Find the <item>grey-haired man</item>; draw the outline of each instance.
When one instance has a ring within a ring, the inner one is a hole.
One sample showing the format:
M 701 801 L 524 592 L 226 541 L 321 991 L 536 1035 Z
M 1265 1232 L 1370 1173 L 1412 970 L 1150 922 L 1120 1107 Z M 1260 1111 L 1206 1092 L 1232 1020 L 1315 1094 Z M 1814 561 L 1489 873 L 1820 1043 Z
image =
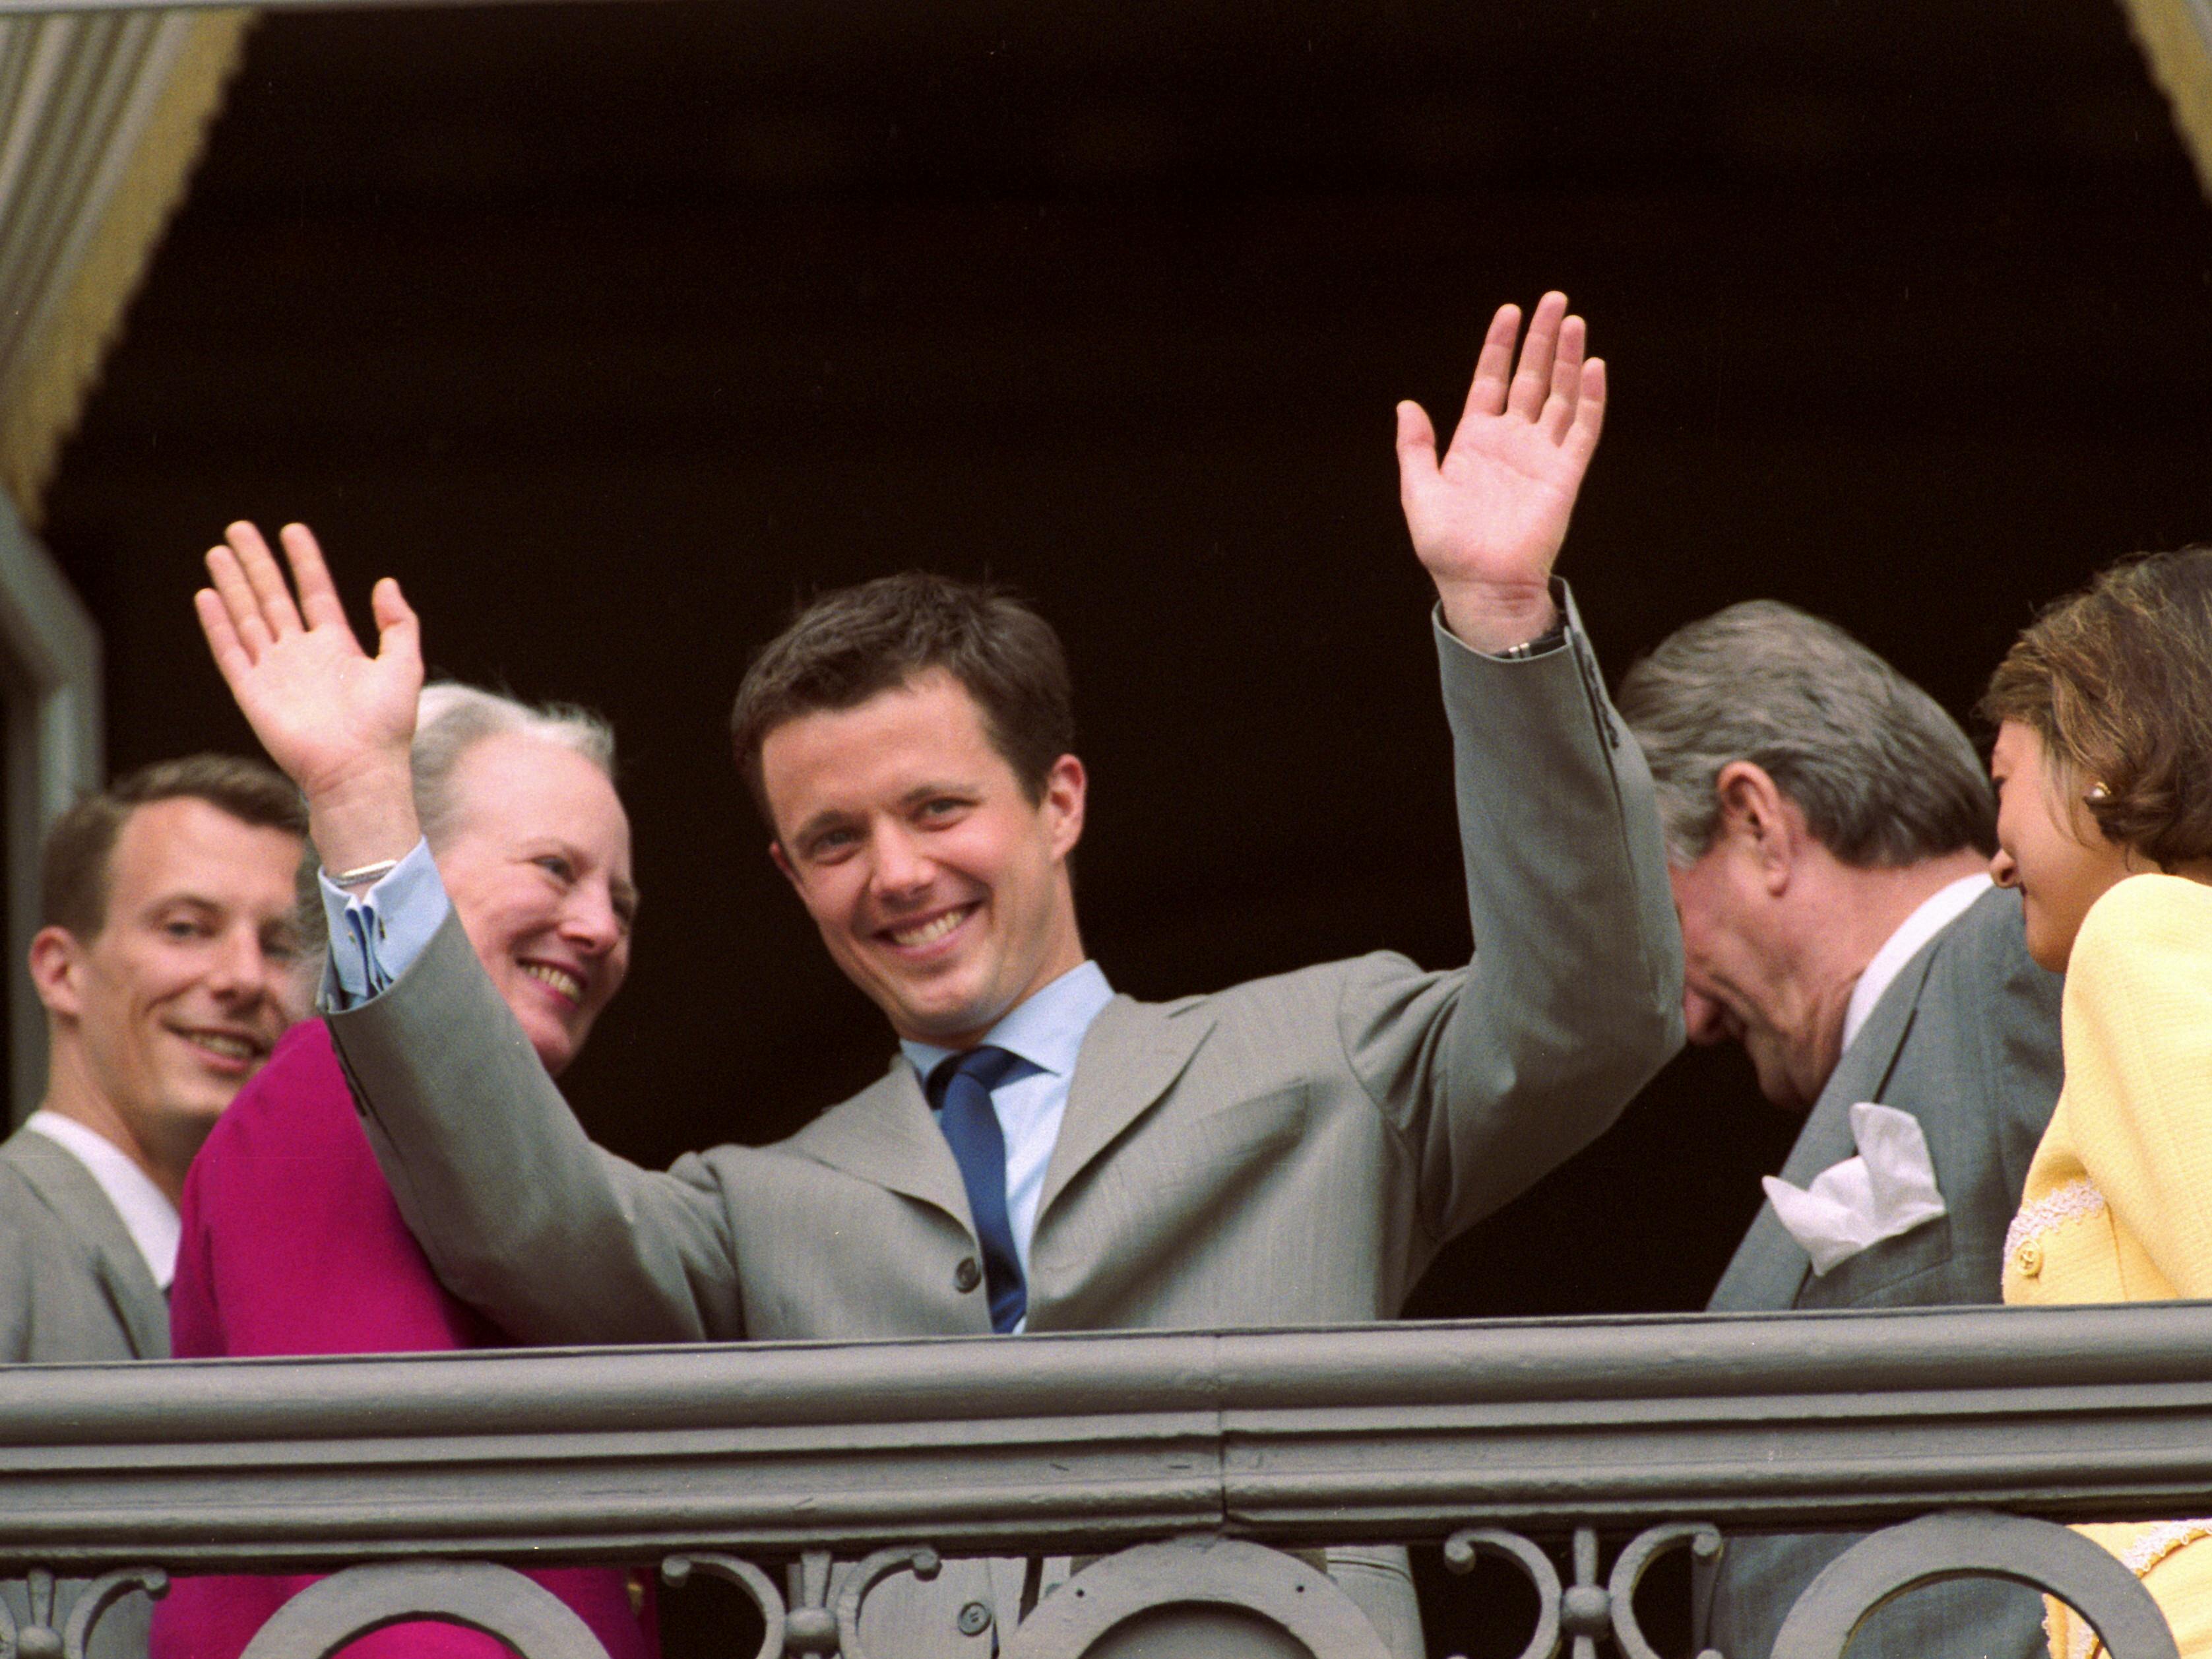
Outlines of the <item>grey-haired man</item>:
M 1723 1312 L 1997 1303 L 2006 1231 L 2060 1086 L 2059 980 L 2027 958 L 2018 896 L 1990 883 L 1995 808 L 1985 775 L 1965 734 L 1930 697 L 1837 626 L 1775 601 L 1747 601 L 1683 627 L 1627 673 L 1619 704 L 1652 767 L 1686 948 L 1685 1018 L 1692 1042 L 1741 1041 L 1770 1101 L 1808 1113 L 1804 1128 L 1708 1305 Z M 2043 1650 L 2039 1596 L 1995 1580 L 1961 1580 L 1917 1592 L 1878 1612 L 1853 1641 L 1854 1659 L 2025 1656 Z M 1729 1542 L 1715 1599 L 1711 1643 L 1732 1659 L 1765 1659 L 1796 1598 L 1853 1535 L 1749 1536 Z M 1821 1195 L 1856 1195 L 1840 1226 L 1832 1207 L 1801 1198 L 1833 1168 L 1856 1163 Z

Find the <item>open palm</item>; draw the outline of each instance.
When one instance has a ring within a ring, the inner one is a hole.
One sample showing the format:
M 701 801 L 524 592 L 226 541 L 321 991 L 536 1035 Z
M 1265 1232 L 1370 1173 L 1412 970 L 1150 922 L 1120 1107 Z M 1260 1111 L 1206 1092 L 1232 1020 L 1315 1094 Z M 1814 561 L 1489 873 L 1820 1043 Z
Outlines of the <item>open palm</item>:
M 364 654 L 345 616 L 313 535 L 303 525 L 287 525 L 280 536 L 298 590 L 297 600 L 258 529 L 243 521 L 229 526 L 225 541 L 206 555 L 213 587 L 195 595 L 196 609 L 216 662 L 240 708 L 273 760 L 300 785 L 312 806 L 365 784 L 386 788 L 395 769 L 404 780 L 422 675 L 417 620 L 389 577 L 378 583 L 372 601 L 380 634 L 377 656 Z
M 1463 616 L 1476 632 L 1516 631 L 1532 616 L 1549 617 L 1548 580 L 1601 427 L 1606 392 L 1603 361 L 1584 357 L 1586 327 L 1581 318 L 1566 314 L 1566 298 L 1553 291 L 1539 302 L 1516 370 L 1513 360 L 1522 314 L 1516 305 L 1501 306 L 1488 330 L 1461 420 L 1441 460 L 1430 418 L 1417 403 L 1400 404 L 1398 443 L 1402 503 L 1416 552 L 1438 586 L 1449 622 L 1472 643 L 1490 646 L 1460 626 Z

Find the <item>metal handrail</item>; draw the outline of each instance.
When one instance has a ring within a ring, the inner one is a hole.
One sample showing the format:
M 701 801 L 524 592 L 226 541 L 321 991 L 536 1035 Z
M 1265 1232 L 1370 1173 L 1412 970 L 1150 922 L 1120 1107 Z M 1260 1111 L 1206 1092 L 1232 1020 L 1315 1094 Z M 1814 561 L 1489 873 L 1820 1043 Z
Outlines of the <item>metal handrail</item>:
M 0 1562 L 89 1571 L 155 1559 L 172 1570 L 321 1564 L 438 1553 L 541 1564 L 719 1548 L 773 1556 L 927 1541 L 945 1552 L 1103 1551 L 1188 1531 L 1220 1531 L 1284 1546 L 1367 1539 L 1435 1542 L 1474 1522 L 1549 1535 L 1692 1518 L 1726 1527 L 1864 1527 L 1966 1504 L 2071 1521 L 2201 1515 L 2212 1504 L 2212 1305 L 1525 1320 L 1267 1331 L 464 1353 L 416 1357 L 0 1369 Z

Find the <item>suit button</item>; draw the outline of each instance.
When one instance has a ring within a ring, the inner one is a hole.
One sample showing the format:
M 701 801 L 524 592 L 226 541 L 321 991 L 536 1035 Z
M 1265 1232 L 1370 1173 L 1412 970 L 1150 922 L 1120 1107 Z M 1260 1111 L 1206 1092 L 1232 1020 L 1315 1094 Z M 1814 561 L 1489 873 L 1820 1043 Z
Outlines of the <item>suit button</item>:
M 993 1619 L 991 1610 L 981 1602 L 971 1601 L 962 1607 L 957 1617 L 957 1628 L 963 1636 L 979 1636 L 990 1628 Z
M 2021 1243 L 2015 1253 L 2014 1265 L 2021 1277 L 2033 1278 L 2039 1276 L 2044 1263 L 2044 1253 L 2038 1241 L 2032 1240 Z
M 974 1291 L 982 1281 L 983 1275 L 977 1261 L 972 1256 L 962 1259 L 955 1268 L 954 1281 L 957 1290 L 963 1294 Z

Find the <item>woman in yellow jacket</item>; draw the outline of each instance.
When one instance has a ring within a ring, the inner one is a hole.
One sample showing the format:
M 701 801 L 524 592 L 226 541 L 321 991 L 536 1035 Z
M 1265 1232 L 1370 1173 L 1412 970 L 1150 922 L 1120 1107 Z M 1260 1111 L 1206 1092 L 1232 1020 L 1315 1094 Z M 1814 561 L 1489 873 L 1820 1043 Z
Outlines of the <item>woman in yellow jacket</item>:
M 2016 642 L 1996 674 L 1981 711 L 2000 728 L 1991 763 L 2000 796 L 1996 879 L 2022 889 L 2028 950 L 2042 966 L 2067 973 L 2063 1006 L 2064 1090 L 2029 1170 L 2021 1207 L 2008 1234 L 2002 1289 L 2008 1303 L 2045 1304 L 2212 1297 L 2212 546 L 2126 562 L 2049 610 Z M 2212 1518 L 2081 1528 L 2135 1571 L 2166 1613 L 2184 1656 L 2212 1656 Z M 2055 1659 L 2085 1659 L 2099 1651 L 2094 1631 L 2055 1601 L 2048 1622 Z

